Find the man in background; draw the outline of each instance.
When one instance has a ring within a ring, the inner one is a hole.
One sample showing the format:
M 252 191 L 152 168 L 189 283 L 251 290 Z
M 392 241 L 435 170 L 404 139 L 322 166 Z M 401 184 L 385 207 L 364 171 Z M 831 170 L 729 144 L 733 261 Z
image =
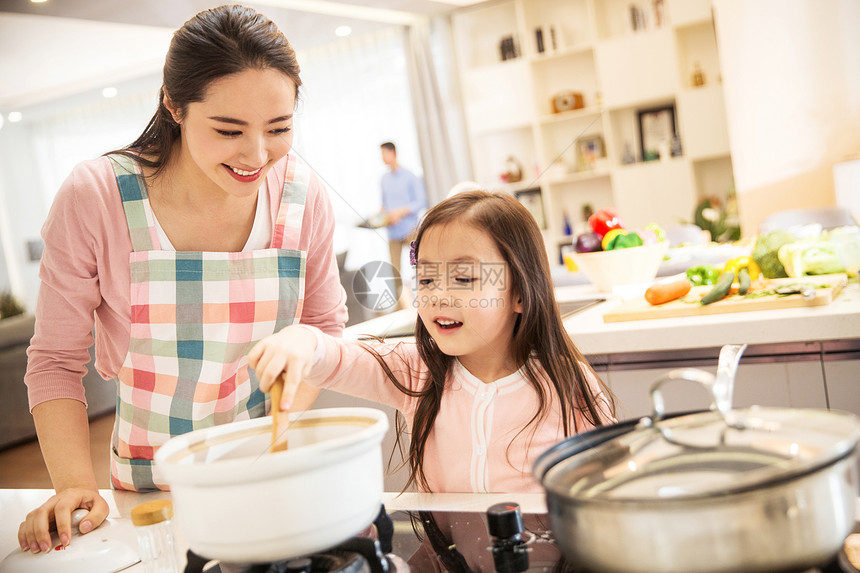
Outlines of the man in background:
M 405 308 L 411 299 L 405 292 L 401 293 L 402 285 L 400 271 L 403 246 L 409 245 L 417 226 L 420 212 L 427 207 L 427 199 L 423 181 L 408 170 L 398 164 L 396 148 L 392 141 L 381 144 L 382 161 L 391 169 L 381 178 L 382 202 L 382 211 L 387 217 L 386 223 L 388 231 L 390 256 L 391 265 L 396 269 L 396 289 L 400 296 L 397 307 L 399 309 Z

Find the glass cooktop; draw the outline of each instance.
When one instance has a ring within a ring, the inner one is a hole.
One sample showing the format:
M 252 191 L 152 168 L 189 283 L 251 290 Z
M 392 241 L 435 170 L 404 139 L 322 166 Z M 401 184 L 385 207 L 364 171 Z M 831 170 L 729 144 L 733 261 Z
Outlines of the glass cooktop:
M 523 513 L 516 503 L 498 503 L 484 512 L 426 511 L 394 511 L 377 519 L 378 539 L 352 537 L 336 547 L 316 554 L 272 563 L 252 564 L 231 564 L 208 561 L 190 552 L 185 573 L 307 573 L 324 572 L 360 573 L 501 572 L 506 573 L 523 572 L 570 573 L 583 570 L 572 567 L 564 558 L 551 533 L 547 514 Z M 844 549 L 831 562 L 807 571 L 793 573 L 859 573 Z M 860 532 L 859 524 L 854 532 Z

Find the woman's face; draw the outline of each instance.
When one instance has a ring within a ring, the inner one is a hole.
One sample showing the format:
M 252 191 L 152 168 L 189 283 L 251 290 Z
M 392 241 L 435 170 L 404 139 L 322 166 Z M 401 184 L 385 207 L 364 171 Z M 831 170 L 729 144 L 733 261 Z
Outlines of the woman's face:
M 292 131 L 296 89 L 295 83 L 281 72 L 270 69 L 248 69 L 239 73 L 218 79 L 210 84 L 202 101 L 188 104 L 184 117 L 180 117 L 182 138 L 181 161 L 185 163 L 182 168 L 194 168 L 229 195 L 240 197 L 252 195 L 256 192 L 272 165 L 285 156 L 291 148 L 293 135 Z

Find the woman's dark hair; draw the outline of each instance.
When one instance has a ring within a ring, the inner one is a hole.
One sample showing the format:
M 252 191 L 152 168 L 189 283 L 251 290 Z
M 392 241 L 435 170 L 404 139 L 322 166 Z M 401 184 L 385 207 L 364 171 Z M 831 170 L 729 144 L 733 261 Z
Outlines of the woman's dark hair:
M 225 5 L 198 13 L 174 33 L 163 68 L 163 82 L 159 94 L 158 108 L 141 135 L 131 144 L 114 152 L 130 156 L 146 166 L 155 169 L 154 174 L 160 172 L 166 164 L 174 143 L 180 137 L 180 129 L 164 102 L 167 97 L 182 118 L 186 112 L 188 104 L 203 101 L 210 84 L 218 79 L 250 69 L 273 69 L 281 72 L 290 78 L 296 86 L 296 98 L 300 84 L 300 69 L 294 51 L 286 38 L 271 20 L 252 9 L 238 5 Z
M 510 195 L 483 191 L 471 191 L 457 194 L 439 203 L 427 212 L 419 227 L 414 244 L 415 256 L 417 260 L 423 235 L 432 227 L 450 224 L 471 226 L 487 233 L 492 239 L 508 267 L 512 297 L 521 299 L 522 312 L 516 324 L 511 349 L 515 363 L 522 368 L 526 378 L 537 394 L 540 407 L 526 427 L 535 427 L 550 414 L 552 393 L 557 397 L 565 436 L 579 432 L 575 415 L 578 410 L 584 419 L 595 426 L 601 426 L 615 414 L 614 400 L 610 391 L 594 373 L 565 331 L 556 301 L 542 235 L 533 216 L 522 204 Z M 429 382 L 419 393 L 401 386 L 377 354 L 377 358 L 391 380 L 404 392 L 418 398 L 409 449 L 410 480 L 407 486 L 414 484 L 429 490 L 423 470 L 425 446 L 439 411 L 447 375 L 454 359 L 441 351 L 419 317 L 416 324 L 415 335 L 420 357 L 429 369 Z M 588 372 L 597 379 L 602 392 L 598 393 L 589 385 Z

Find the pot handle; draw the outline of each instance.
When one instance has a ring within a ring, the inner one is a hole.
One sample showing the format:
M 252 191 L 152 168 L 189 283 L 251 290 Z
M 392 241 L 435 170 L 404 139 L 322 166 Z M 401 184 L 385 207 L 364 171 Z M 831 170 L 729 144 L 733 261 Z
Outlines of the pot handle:
M 652 385 L 650 395 L 654 414 L 653 421 L 656 425 L 664 416 L 665 404 L 659 387 L 669 381 L 684 380 L 695 382 L 705 386 L 713 400 L 709 406 L 710 410 L 717 410 L 728 425 L 734 427 L 727 419 L 727 415 L 731 410 L 735 375 L 741 357 L 748 344 L 729 344 L 723 346 L 720 351 L 716 377 L 705 371 L 698 369 L 680 369 L 671 371 Z
M 655 382 L 650 389 L 650 397 L 653 409 L 653 413 L 650 419 L 645 417 L 642 421 L 643 425 L 655 427 L 668 442 L 676 443 L 671 434 L 671 430 L 660 425 L 665 416 L 665 402 L 660 388 L 668 382 L 682 380 L 699 383 L 706 388 L 713 399 L 708 409 L 717 412 L 728 428 L 743 430 L 746 426 L 741 422 L 730 415 L 731 409 L 731 385 L 732 379 L 728 379 L 728 389 L 725 377 L 719 376 L 715 377 L 707 371 L 691 368 L 673 370 Z M 689 446 L 691 444 L 681 444 Z

